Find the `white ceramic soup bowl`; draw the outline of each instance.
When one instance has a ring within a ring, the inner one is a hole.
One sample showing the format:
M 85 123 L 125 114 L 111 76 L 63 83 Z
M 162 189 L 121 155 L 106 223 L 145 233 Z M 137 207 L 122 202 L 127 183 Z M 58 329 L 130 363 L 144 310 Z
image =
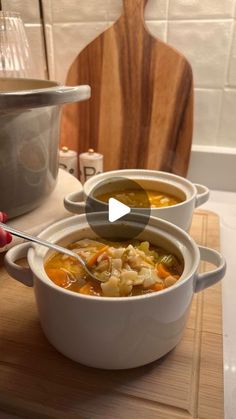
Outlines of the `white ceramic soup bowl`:
M 149 240 L 152 244 L 161 246 L 174 253 L 184 261 L 184 270 L 182 276 L 175 285 L 161 291 L 144 295 L 127 297 L 100 297 L 78 294 L 62 288 L 54 284 L 47 276 L 44 269 L 44 262 L 52 252 L 42 246 L 26 243 L 15 246 L 8 251 L 5 257 L 5 265 L 9 274 L 26 285 L 34 287 L 39 318 L 44 332 L 51 344 L 61 353 L 75 361 L 88 366 L 107 369 L 121 369 L 137 367 L 151 362 L 163 356 L 177 345 L 182 336 L 189 312 L 194 293 L 198 292 L 214 284 L 224 276 L 225 270 L 225 262 L 223 257 L 215 250 L 197 246 L 191 237 L 181 229 L 172 224 L 155 217 L 151 217 L 143 232 L 137 237 L 143 240 Z M 87 223 L 85 215 L 79 215 L 57 222 L 42 232 L 39 236 L 52 242 L 58 242 L 63 246 L 85 237 L 92 238 L 96 237 Z M 119 221 L 111 225 L 106 224 L 104 227 L 113 237 L 121 235 L 125 238 L 125 226 L 139 223 L 143 223 L 143 215 L 137 215 L 136 221 Z M 214 264 L 216 268 L 210 272 L 204 273 L 197 273 L 200 260 L 205 260 Z M 27 255 L 29 267 L 25 268 L 15 264 L 16 260 Z M 102 214 L 95 213 L 94 218 L 98 224 L 103 222 Z
M 209 189 L 203 185 L 195 184 L 184 178 L 170 173 L 160 171 L 137 169 L 129 169 L 127 170 L 117 170 L 103 173 L 92 177 L 84 183 L 83 189 L 67 195 L 64 200 L 64 205 L 69 211 L 80 214 L 85 212 L 86 199 L 91 196 L 92 193 L 99 183 L 110 182 L 110 191 L 112 191 L 114 187 L 114 179 L 123 177 L 134 180 L 144 189 L 151 189 L 172 194 L 181 199 L 181 203 L 172 206 L 159 208 L 151 208 L 151 215 L 166 220 L 175 224 L 188 232 L 191 224 L 193 212 L 194 209 L 204 203 L 209 199 Z M 96 194 L 98 194 L 98 189 L 96 189 Z

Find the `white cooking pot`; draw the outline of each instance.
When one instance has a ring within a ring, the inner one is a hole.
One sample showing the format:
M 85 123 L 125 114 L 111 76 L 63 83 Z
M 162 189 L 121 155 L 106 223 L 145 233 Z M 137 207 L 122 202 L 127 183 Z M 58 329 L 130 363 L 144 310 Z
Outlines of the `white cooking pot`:
M 168 193 L 174 195 L 182 200 L 182 202 L 173 206 L 158 208 L 151 208 L 151 215 L 168 221 L 173 223 L 187 231 L 191 225 L 193 210 L 205 202 L 209 199 L 209 189 L 203 185 L 195 184 L 184 178 L 170 173 L 160 171 L 137 169 L 129 169 L 127 170 L 118 170 L 106 172 L 92 177 L 83 184 L 83 189 L 67 195 L 64 200 L 65 207 L 70 211 L 78 214 L 85 212 L 86 200 L 88 196 L 92 199 L 92 192 L 96 186 L 96 195 L 98 195 L 99 188 L 98 185 L 106 180 L 106 193 L 108 184 L 110 181 L 110 189 L 112 192 L 114 185 L 114 179 L 123 177 L 134 180 L 144 189 L 150 189 Z
M 181 229 L 172 224 L 152 216 L 139 238 L 143 240 L 148 240 L 155 245 L 160 245 L 173 252 L 184 261 L 184 271 L 180 280 L 171 287 L 155 293 L 129 297 L 97 297 L 78 294 L 62 288 L 54 284 L 47 276 L 44 269 L 44 262 L 50 254 L 49 250 L 39 245 L 21 244 L 10 249 L 5 256 L 5 265 L 8 273 L 19 281 L 34 288 L 39 317 L 44 332 L 51 344 L 66 356 L 85 365 L 108 369 L 120 369 L 137 367 L 151 362 L 160 358 L 176 346 L 182 336 L 189 312 L 194 293 L 198 292 L 218 282 L 224 275 L 226 266 L 224 259 L 217 251 L 196 245 L 190 236 Z M 39 236 L 50 241 L 66 245 L 74 241 L 85 237 L 94 238 L 95 235 L 87 223 L 85 214 L 65 219 L 54 224 L 42 232 Z M 127 223 L 132 226 L 140 222 L 143 226 L 143 215 L 137 215 L 135 221 L 120 221 L 115 224 L 104 225 L 105 229 L 115 236 L 124 230 Z M 216 265 L 216 269 L 206 273 L 197 273 L 201 259 Z M 29 269 L 15 264 L 16 260 L 27 255 Z M 94 213 L 94 221 L 100 225 L 104 219 L 102 213 Z
M 63 104 L 71 102 L 83 101 L 90 97 L 90 87 L 85 85 L 70 87 L 62 86 L 56 82 L 45 80 L 21 79 L 0 78 L 0 200 L 0 210 L 7 212 L 10 218 L 27 212 L 38 206 L 52 191 L 55 186 L 58 172 L 59 155 L 60 111 Z

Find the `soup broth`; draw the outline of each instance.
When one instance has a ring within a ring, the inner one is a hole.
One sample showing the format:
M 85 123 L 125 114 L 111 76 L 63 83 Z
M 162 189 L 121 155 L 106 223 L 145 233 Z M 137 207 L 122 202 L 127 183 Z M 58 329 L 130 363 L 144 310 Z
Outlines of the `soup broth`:
M 96 296 L 121 297 L 140 295 L 160 291 L 173 285 L 178 281 L 183 271 L 183 263 L 174 255 L 162 248 L 152 246 L 148 241 L 142 242 L 135 240 L 128 242 L 120 242 L 98 241 L 88 239 L 84 239 L 67 246 L 77 253 L 84 259 L 91 270 L 99 279 L 101 283 L 95 281 L 89 277 L 77 260 L 72 257 L 57 253 L 47 260 L 45 264 L 45 270 L 49 278 L 56 284 L 61 287 L 78 293 Z
M 110 198 L 114 198 L 118 200 L 124 204 L 130 207 L 137 208 L 143 208 L 147 207 L 148 200 L 151 208 L 158 208 L 170 206 L 175 205 L 183 201 L 176 196 L 153 190 L 146 190 L 145 192 L 141 190 L 129 189 L 131 190 L 120 191 L 106 192 L 108 193 L 100 194 L 96 195 L 96 199 L 97 199 L 103 202 L 108 202 Z

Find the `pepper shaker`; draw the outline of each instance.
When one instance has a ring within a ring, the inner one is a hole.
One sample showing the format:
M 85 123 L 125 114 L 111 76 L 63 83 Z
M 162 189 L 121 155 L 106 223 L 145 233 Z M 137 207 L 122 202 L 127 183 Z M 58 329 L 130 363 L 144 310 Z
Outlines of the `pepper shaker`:
M 91 148 L 87 151 L 89 152 L 81 153 L 79 156 L 80 176 L 80 180 L 83 185 L 85 181 L 91 177 L 95 175 L 103 172 L 103 155 L 99 153 L 97 153 Z

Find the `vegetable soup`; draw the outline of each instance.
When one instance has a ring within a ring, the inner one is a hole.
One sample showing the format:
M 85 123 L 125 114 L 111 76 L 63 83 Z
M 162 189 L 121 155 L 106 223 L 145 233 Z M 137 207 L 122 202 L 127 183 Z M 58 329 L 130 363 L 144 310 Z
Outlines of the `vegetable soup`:
M 131 190 L 120 191 L 106 192 L 108 193 L 100 194 L 96 195 L 96 199 L 97 199 L 103 202 L 108 202 L 110 198 L 114 198 L 118 200 L 124 204 L 130 207 L 137 208 L 143 208 L 147 207 L 147 199 L 149 202 L 151 208 L 157 208 L 170 206 L 175 205 L 183 201 L 177 197 L 173 195 L 158 191 L 154 190 L 148 190 L 144 191 L 140 190 L 130 189 Z
M 82 239 L 68 246 L 72 250 L 80 255 L 86 262 L 88 266 L 101 282 L 100 284 L 89 277 L 77 260 L 71 257 L 57 253 L 47 260 L 45 264 L 45 270 L 49 278 L 56 284 L 61 287 L 78 293 L 95 296 L 120 297 L 140 295 L 160 291 L 173 285 L 178 281 L 183 271 L 183 263 L 173 254 L 160 247 L 154 247 L 147 241 L 142 242 L 135 240 L 128 242 L 119 242 L 99 241 L 88 239 Z

